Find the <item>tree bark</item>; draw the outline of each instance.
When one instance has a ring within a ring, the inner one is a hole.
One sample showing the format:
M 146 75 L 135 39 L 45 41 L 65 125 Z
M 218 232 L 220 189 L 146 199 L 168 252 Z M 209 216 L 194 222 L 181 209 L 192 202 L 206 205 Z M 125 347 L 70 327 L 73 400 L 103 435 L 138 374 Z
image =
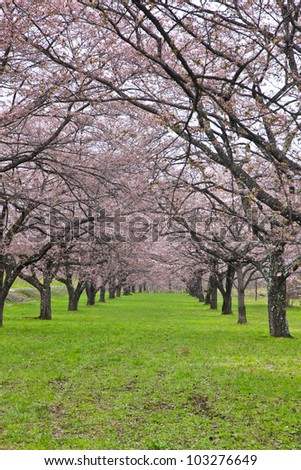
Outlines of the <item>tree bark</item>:
M 231 293 L 225 292 L 223 296 L 222 311 L 222 315 L 230 315 L 233 313 L 232 308 L 232 295 Z
M 40 314 L 39 319 L 44 320 L 51 320 L 52 318 L 51 297 L 51 282 L 45 281 L 41 289 L 40 290 Z
M 121 295 L 121 289 L 122 289 L 121 285 L 117 285 L 119 286 L 116 286 L 116 297 L 120 297 Z
M 218 307 L 218 305 L 217 284 L 215 275 L 211 275 L 210 278 L 210 289 L 211 293 L 210 300 L 210 309 L 217 309 Z
M 227 268 L 225 287 L 220 289 L 223 297 L 222 312 L 223 315 L 228 315 L 233 313 L 232 310 L 232 289 L 234 280 L 235 270 L 233 266 L 229 264 Z
M 78 310 L 78 306 L 79 300 L 83 291 L 84 291 L 85 286 L 85 282 L 83 281 L 79 281 L 75 289 L 72 283 L 73 282 L 66 284 L 67 287 L 69 300 L 68 301 L 68 311 L 76 311 Z
M 211 283 L 210 279 L 209 279 L 207 288 L 205 298 L 205 305 L 210 305 L 211 303 L 211 287 L 210 283 Z
M 268 311 L 270 335 L 273 337 L 291 337 L 286 314 L 286 282 L 285 269 L 283 257 L 284 250 L 284 246 L 278 246 L 270 255 L 270 268 L 268 282 Z
M 128 286 L 124 286 L 123 291 L 123 295 L 128 296 L 126 295 L 130 295 L 130 287 Z
M 199 302 L 204 302 L 205 300 L 203 289 L 203 287 L 202 276 L 199 277 L 198 286 L 198 294 L 197 296 L 199 300 Z
M 104 303 L 105 303 L 105 295 L 106 291 L 105 286 L 101 286 L 100 289 L 100 293 L 99 302 Z
M 78 300 L 76 297 L 74 289 L 71 291 L 68 290 L 68 311 L 77 311 L 78 309 Z
M 238 301 L 238 323 L 241 324 L 246 324 L 247 322 L 246 312 L 245 299 L 245 288 L 244 283 L 243 270 L 241 264 L 237 264 L 236 268 L 237 278 Z
M 115 286 L 109 286 L 109 299 L 115 299 L 115 295 L 116 289 L 115 291 Z
M 68 295 L 68 311 L 76 311 L 78 310 L 78 306 L 79 300 L 85 288 L 85 281 L 81 280 L 83 281 L 78 280 L 75 288 L 73 282 L 72 277 L 72 273 L 70 272 L 68 273 L 67 273 L 66 277 L 62 277 L 58 276 L 56 278 L 57 280 L 65 285 L 67 289 Z
M 0 327 L 4 326 L 3 325 L 3 315 L 4 309 L 5 299 L 3 295 L 1 295 L 0 298 Z
M 286 316 L 286 282 L 285 278 L 282 282 L 276 278 L 270 278 L 269 282 L 268 291 L 268 311 L 269 319 L 270 335 L 273 337 L 291 337 L 289 331 L 288 322 Z
M 114 275 L 111 275 L 109 279 L 108 286 L 109 295 L 109 299 L 115 299 L 116 293 L 116 279 Z
M 37 276 L 36 272 L 32 272 L 31 274 L 22 273 L 24 272 L 19 273 L 20 278 L 26 281 L 38 290 L 40 295 L 40 314 L 38 318 L 42 320 L 52 320 L 51 295 L 51 284 L 54 276 L 52 272 L 53 264 L 51 259 L 46 260 L 46 264 L 42 270 L 43 274 L 43 282 L 41 282 Z
M 95 299 L 97 291 L 97 289 L 93 281 L 88 281 L 86 285 L 87 303 L 87 305 L 95 305 Z

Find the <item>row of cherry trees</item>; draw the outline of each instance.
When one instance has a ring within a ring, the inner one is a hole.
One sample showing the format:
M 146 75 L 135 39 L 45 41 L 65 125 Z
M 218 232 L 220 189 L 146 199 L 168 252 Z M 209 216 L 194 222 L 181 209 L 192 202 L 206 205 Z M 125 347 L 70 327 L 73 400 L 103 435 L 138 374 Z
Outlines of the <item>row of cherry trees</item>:
M 197 284 L 203 271 L 209 273 L 209 294 L 214 308 L 217 287 L 223 296 L 222 313 L 232 313 L 231 294 L 234 280 L 239 292 L 239 322 L 245 322 L 244 290 L 251 279 L 261 274 L 267 282 L 270 335 L 290 336 L 286 315 L 286 281 L 300 266 L 299 241 L 301 217 L 299 139 L 300 113 L 300 3 L 291 0 L 286 2 L 266 1 L 228 3 L 221 1 L 91 1 L 85 0 L 47 1 L 6 0 L 2 12 L 3 47 L 0 69 L 3 86 L 2 101 L 1 178 L 0 264 L 1 312 L 9 289 L 18 275 L 25 277 L 42 292 L 41 271 L 49 293 L 50 277 L 59 277 L 67 286 L 72 303 L 85 284 L 91 294 L 115 278 L 116 286 L 132 283 L 126 279 L 140 272 L 142 279 L 170 264 L 180 277 L 195 264 L 193 281 Z M 111 222 L 105 214 L 113 214 Z

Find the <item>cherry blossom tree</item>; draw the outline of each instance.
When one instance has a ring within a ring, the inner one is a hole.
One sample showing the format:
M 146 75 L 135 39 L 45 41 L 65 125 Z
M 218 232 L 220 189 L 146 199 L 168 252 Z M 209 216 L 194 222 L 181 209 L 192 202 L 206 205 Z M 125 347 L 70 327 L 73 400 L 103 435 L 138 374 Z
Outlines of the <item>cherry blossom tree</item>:
M 93 9 L 102 13 L 104 20 L 103 28 L 115 34 L 123 48 L 137 55 L 136 67 L 130 60 L 131 72 L 121 84 L 111 80 L 112 89 L 118 96 L 160 118 L 165 125 L 199 152 L 198 163 L 208 159 L 228 170 L 245 193 L 246 198 L 252 199 L 272 211 L 277 224 L 283 225 L 283 218 L 289 223 L 300 224 L 301 216 L 299 208 L 291 194 L 296 190 L 295 175 L 300 173 L 300 167 L 295 155 L 298 151 L 299 107 L 299 79 L 296 65 L 299 59 L 298 40 L 300 33 L 298 26 L 299 9 L 293 2 L 284 8 L 278 3 L 268 5 L 261 1 L 254 9 L 249 2 L 233 6 L 220 2 L 198 4 L 194 2 L 174 2 L 170 5 L 160 1 L 150 4 L 140 1 L 114 3 L 106 2 L 92 4 Z M 284 252 L 282 242 L 278 242 L 270 249 L 269 294 L 271 335 L 276 336 L 289 336 L 283 304 L 283 294 L 286 276 L 283 260 Z M 131 80 L 131 93 L 126 93 Z M 145 82 L 140 79 L 144 71 Z M 258 168 L 265 170 L 258 175 Z M 267 177 L 272 183 L 266 184 Z M 78 2 L 87 5 L 85 1 Z
M 74 126 L 74 112 L 88 122 L 87 109 L 104 121 L 102 112 L 115 104 L 125 109 L 117 115 L 128 125 L 130 116 L 140 123 L 140 132 L 128 137 L 134 141 L 155 129 L 160 129 L 157 144 L 153 138 L 151 165 L 163 183 L 172 179 L 169 189 L 169 204 L 173 219 L 182 224 L 200 246 L 204 243 L 176 207 L 174 193 L 188 183 L 191 194 L 202 194 L 210 208 L 221 213 L 228 232 L 230 216 L 245 222 L 244 231 L 250 226 L 256 241 L 248 254 L 247 245 L 241 246 L 232 238 L 231 251 L 221 240 L 205 241 L 208 255 L 217 244 L 223 261 L 229 263 L 251 263 L 264 274 L 268 282 L 270 331 L 272 336 L 290 336 L 285 313 L 285 280 L 300 264 L 299 253 L 288 263 L 286 256 L 290 242 L 296 245 L 301 221 L 299 190 L 300 166 L 298 158 L 299 147 L 300 105 L 299 44 L 300 34 L 299 19 L 300 9 L 296 2 L 283 3 L 258 1 L 255 5 L 247 1 L 232 3 L 203 1 L 147 2 L 138 0 L 53 2 L 51 6 L 43 0 L 37 4 L 15 0 L 12 5 L 5 1 L 5 13 L 10 29 L 2 56 L 2 70 L 8 71 L 15 38 L 43 64 L 38 75 L 42 79 L 44 67 L 53 79 L 62 79 L 66 85 L 60 87 L 60 97 L 54 84 L 51 107 L 57 106 L 55 131 L 42 141 L 51 146 L 61 134 L 65 135 L 68 126 Z M 226 175 L 222 184 L 206 173 L 207 169 Z M 23 158 L 36 161 L 35 145 Z M 90 150 L 93 155 L 98 138 L 95 133 Z M 259 222 L 249 218 L 257 211 Z M 21 88 L 26 95 L 27 81 Z M 116 133 L 110 145 L 114 146 Z M 233 196 L 222 199 L 230 192 Z M 10 74 L 8 83 L 14 80 Z M 28 68 L 35 72 L 38 67 Z M 186 170 L 189 165 L 189 179 Z

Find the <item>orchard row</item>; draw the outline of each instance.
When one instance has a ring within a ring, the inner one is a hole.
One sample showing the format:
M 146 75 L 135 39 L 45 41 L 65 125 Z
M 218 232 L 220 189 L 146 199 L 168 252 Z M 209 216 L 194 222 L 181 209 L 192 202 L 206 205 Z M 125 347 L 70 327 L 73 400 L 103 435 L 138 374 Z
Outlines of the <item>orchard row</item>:
M 236 279 L 239 295 L 239 322 L 246 322 L 244 291 L 250 280 L 261 277 L 267 282 L 269 327 L 271 336 L 290 337 L 286 314 L 287 281 L 298 294 L 299 286 L 301 204 L 300 124 L 301 90 L 300 7 L 294 2 L 263 1 L 249 2 L 200 1 L 78 0 L 52 1 L 4 0 L 1 12 L 2 49 L 0 67 L 2 84 L 1 105 L 0 314 L 1 326 L 5 299 L 17 276 L 25 278 L 41 291 L 48 289 L 53 278 L 60 278 L 74 297 L 86 287 L 92 292 L 109 285 L 111 290 L 147 284 L 160 288 L 182 288 L 185 283 L 190 291 L 199 290 L 202 275 L 208 279 L 208 290 L 214 308 L 217 287 L 223 296 L 223 313 L 230 313 L 232 286 Z M 49 306 L 44 300 L 41 304 L 41 318 L 50 317 Z

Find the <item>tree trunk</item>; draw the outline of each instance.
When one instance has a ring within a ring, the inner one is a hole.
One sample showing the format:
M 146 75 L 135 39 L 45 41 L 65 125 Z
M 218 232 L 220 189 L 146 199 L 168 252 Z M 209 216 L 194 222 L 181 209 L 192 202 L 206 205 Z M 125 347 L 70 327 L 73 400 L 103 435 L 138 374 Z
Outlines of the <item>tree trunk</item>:
M 241 324 L 246 324 L 247 322 L 246 314 L 245 297 L 245 290 L 243 274 L 242 266 L 239 263 L 236 267 L 237 279 L 238 301 L 238 323 Z
M 128 296 L 126 295 L 130 295 L 130 287 L 128 286 L 124 286 L 123 291 L 123 295 Z
M 77 281 L 77 285 L 75 289 L 72 278 L 72 274 L 69 273 L 65 278 L 59 277 L 57 277 L 57 280 L 65 285 L 67 289 L 68 295 L 68 311 L 76 311 L 78 310 L 78 306 L 79 300 L 85 288 L 85 281 Z
M 51 273 L 51 262 L 49 261 L 43 271 L 43 282 L 40 281 L 37 276 L 36 273 L 28 274 L 23 273 L 19 273 L 20 278 L 26 281 L 35 288 L 39 291 L 40 297 L 40 314 L 38 318 L 42 320 L 52 320 L 51 301 L 51 284 L 53 277 Z
M 272 252 L 270 256 L 270 269 L 268 281 L 268 311 L 270 335 L 273 337 L 291 337 L 289 330 L 286 314 L 286 284 L 285 269 L 283 257 L 284 247 L 280 246 Z
M 268 285 L 268 309 L 269 321 L 270 335 L 273 337 L 291 337 L 286 316 L 286 280 L 284 279 L 281 283 L 278 277 L 274 278 L 270 278 Z
M 105 286 L 101 286 L 100 289 L 100 293 L 99 302 L 104 303 L 105 303 L 105 295 L 106 291 Z
M 68 290 L 68 311 L 77 311 L 78 309 L 78 300 L 75 294 L 74 288 L 72 292 L 69 292 Z
M 80 297 L 84 290 L 85 286 L 85 282 L 83 281 L 78 281 L 78 283 L 75 289 L 73 285 L 69 286 L 67 286 L 69 298 L 68 309 L 68 311 L 77 311 L 78 309 L 78 305 Z
M 205 297 L 205 305 L 210 305 L 211 303 L 211 286 L 209 285 L 210 283 L 208 282 L 208 285 Z
M 223 315 L 228 315 L 233 313 L 232 310 L 232 289 L 234 280 L 235 270 L 233 266 L 229 264 L 227 268 L 225 287 L 222 292 L 223 297 L 222 312 Z
M 116 286 L 116 297 L 120 297 L 121 295 L 121 288 L 122 290 L 121 285 L 117 285 L 119 286 Z
M 213 276 L 210 276 L 210 289 L 211 293 L 210 300 L 210 309 L 217 309 L 218 307 L 217 298 L 218 300 L 217 291 L 217 284 L 216 280 L 215 275 L 211 275 Z
M 45 281 L 41 289 L 40 290 L 40 314 L 39 319 L 44 320 L 50 320 L 52 319 L 51 298 L 51 285 L 49 282 Z
M 86 287 L 87 301 L 87 305 L 95 305 L 95 299 L 97 291 L 97 289 L 92 281 L 88 281 Z
M 0 298 L 0 327 L 4 326 L 3 325 L 3 315 L 5 300 L 4 296 L 1 295 Z
M 143 291 L 143 286 L 141 283 L 139 286 L 139 293 L 142 293 Z
M 109 299 L 115 299 L 116 289 L 116 279 L 114 275 L 111 275 L 109 279 L 108 285 Z
M 115 286 L 109 285 L 109 299 L 115 299 Z
M 78 307 L 78 302 L 76 298 L 74 286 L 73 287 L 72 280 L 70 279 L 68 279 L 69 282 L 66 282 L 66 285 L 68 293 L 68 311 L 77 311 Z
M 203 294 L 203 289 L 202 276 L 199 277 L 198 288 L 198 294 L 197 296 L 199 300 L 199 302 L 203 302 L 205 301 L 204 292 Z
M 222 315 L 230 315 L 233 313 L 232 308 L 232 294 L 228 292 L 225 292 L 223 296 L 222 311 Z
M 134 293 L 136 292 L 136 287 L 137 286 L 133 285 L 131 287 L 131 292 Z

